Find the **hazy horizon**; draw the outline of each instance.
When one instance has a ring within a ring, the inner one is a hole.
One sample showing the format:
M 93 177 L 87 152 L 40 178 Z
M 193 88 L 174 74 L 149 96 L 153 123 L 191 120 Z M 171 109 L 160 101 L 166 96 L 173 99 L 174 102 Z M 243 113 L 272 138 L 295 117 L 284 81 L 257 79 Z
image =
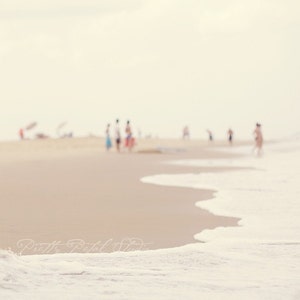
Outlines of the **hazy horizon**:
M 213 131 L 217 139 L 225 139 L 228 128 L 232 128 L 237 138 L 250 140 L 256 122 L 261 122 L 264 135 L 268 139 L 290 136 L 300 131 L 300 106 L 299 95 L 300 61 L 299 57 L 300 3 L 294 0 L 213 1 L 129 0 L 78 0 L 70 2 L 66 0 L 39 1 L 3 0 L 0 7 L 1 37 L 0 53 L 1 81 L 0 140 L 15 140 L 19 129 L 34 121 L 38 123 L 36 130 L 54 137 L 56 128 L 61 122 L 68 121 L 65 131 L 73 131 L 76 137 L 89 134 L 103 135 L 107 123 L 114 124 L 115 119 L 119 118 L 123 127 L 129 118 L 136 133 L 139 128 L 143 135 L 165 137 L 180 137 L 182 129 L 186 124 L 190 127 L 191 137 L 205 139 L 207 127 Z

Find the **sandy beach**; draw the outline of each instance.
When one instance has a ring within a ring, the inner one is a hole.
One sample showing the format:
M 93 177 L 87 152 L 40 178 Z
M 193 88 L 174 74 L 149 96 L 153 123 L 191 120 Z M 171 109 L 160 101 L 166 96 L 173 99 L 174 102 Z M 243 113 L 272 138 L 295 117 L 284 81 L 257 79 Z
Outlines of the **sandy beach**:
M 0 248 L 24 254 L 36 254 L 62 252 L 104 252 L 167 248 L 174 247 L 196 242 L 193 236 L 204 229 L 222 226 L 236 226 L 238 219 L 216 216 L 195 206 L 196 201 L 212 198 L 214 191 L 174 187 L 162 187 L 143 183 L 139 180 L 145 176 L 161 174 L 212 172 L 228 171 L 228 168 L 212 168 L 186 167 L 164 164 L 167 160 L 194 158 L 223 158 L 231 155 L 212 150 L 215 147 L 228 145 L 224 143 L 210 144 L 206 141 L 156 140 L 139 140 L 137 146 L 131 154 L 125 150 L 118 154 L 113 148 L 111 152 L 104 151 L 104 139 L 92 137 L 86 138 L 37 140 L 0 143 L 0 188 L 1 192 L 0 233 Z
M 141 140 L 133 153 L 105 153 L 104 140 L 99 138 L 78 138 L 62 140 L 38 140 L 0 144 L 1 215 L 0 220 L 0 299 L 96 299 L 100 297 L 113 300 L 128 299 L 264 299 L 299 299 L 299 294 L 299 184 L 299 141 L 265 144 L 265 154 L 260 157 L 252 155 L 249 143 L 243 147 L 231 147 L 223 143 L 209 144 L 205 141 L 159 140 Z

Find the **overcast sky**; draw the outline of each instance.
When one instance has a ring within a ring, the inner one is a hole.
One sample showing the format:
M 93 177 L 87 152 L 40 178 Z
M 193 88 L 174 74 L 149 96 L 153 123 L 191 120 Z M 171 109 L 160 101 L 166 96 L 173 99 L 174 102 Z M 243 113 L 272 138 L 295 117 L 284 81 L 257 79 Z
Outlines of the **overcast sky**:
M 184 125 L 189 125 L 193 138 L 206 138 L 206 128 L 210 128 L 219 139 L 224 138 L 229 126 L 233 128 L 237 137 L 252 138 L 251 134 L 257 121 L 262 122 L 265 135 L 270 138 L 285 136 L 300 131 L 300 0 L 97 0 L 0 0 L 0 102 L 0 139 L 15 139 L 19 128 L 34 120 L 38 122 L 37 130 L 54 136 L 56 126 L 63 121 L 69 121 L 66 130 L 73 130 L 75 134 L 103 134 L 107 122 L 113 123 L 118 116 L 122 125 L 130 118 L 134 129 L 140 128 L 143 134 L 178 137 Z

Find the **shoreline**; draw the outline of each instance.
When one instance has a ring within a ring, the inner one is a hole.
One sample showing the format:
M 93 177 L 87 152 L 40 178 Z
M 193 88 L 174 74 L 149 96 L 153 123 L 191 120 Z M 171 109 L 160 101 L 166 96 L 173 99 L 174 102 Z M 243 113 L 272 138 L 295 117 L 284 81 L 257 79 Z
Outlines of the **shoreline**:
M 199 242 L 193 237 L 203 230 L 224 226 L 237 226 L 238 218 L 216 216 L 195 206 L 196 202 L 213 198 L 213 190 L 196 190 L 188 188 L 157 186 L 140 182 L 142 177 L 166 173 L 174 174 L 200 172 L 219 172 L 231 170 L 230 168 L 205 168 L 168 165 L 160 162 L 172 159 L 204 158 L 225 157 L 230 154 L 216 153 L 197 141 L 188 144 L 182 141 L 165 141 L 167 147 L 186 147 L 186 152 L 174 153 L 144 153 L 139 149 L 149 149 L 149 144 L 153 148 L 157 147 L 157 141 L 141 142 L 135 153 L 107 153 L 99 148 L 100 141 L 92 139 L 82 140 L 73 139 L 49 142 L 59 147 L 49 147 L 48 141 L 26 142 L 21 149 L 13 149 L 17 144 L 5 145 L 14 151 L 1 150 L 1 179 L 0 188 L 2 192 L 1 203 L 3 208 L 0 214 L 1 226 L 1 233 L 0 249 L 10 249 L 16 253 L 31 254 L 78 252 L 106 252 L 171 248 Z M 21 245 L 16 243 L 23 239 L 28 239 Z

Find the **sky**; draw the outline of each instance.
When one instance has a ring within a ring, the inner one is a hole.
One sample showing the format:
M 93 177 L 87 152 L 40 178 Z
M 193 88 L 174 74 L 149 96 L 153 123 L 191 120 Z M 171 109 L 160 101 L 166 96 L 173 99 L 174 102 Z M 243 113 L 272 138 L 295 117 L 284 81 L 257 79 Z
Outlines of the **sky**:
M 214 132 L 216 139 L 224 139 L 229 126 L 234 130 L 236 138 L 251 139 L 256 121 L 261 123 L 265 137 L 271 139 L 289 136 L 300 131 L 300 16 L 300 1 L 294 0 L 92 0 L 0 0 L 0 127 L 0 140 L 17 139 L 18 130 L 34 120 L 39 124 L 30 135 L 40 132 L 56 137 L 56 127 L 62 122 L 67 122 L 65 131 L 73 131 L 76 137 L 90 134 L 103 135 L 107 124 L 119 117 L 122 127 L 129 119 L 136 134 L 139 129 L 142 135 L 180 138 L 183 126 L 189 125 L 192 138 L 207 138 L 206 128 Z

